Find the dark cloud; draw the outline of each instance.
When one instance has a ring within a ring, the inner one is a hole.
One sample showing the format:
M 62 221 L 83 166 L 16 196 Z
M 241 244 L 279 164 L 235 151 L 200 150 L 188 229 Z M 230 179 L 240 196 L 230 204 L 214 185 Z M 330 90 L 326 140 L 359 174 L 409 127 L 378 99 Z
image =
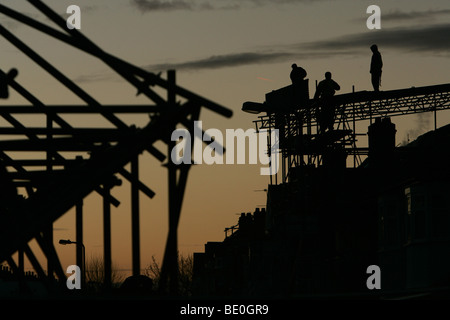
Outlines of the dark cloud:
M 255 50 L 255 52 L 232 53 L 232 54 L 209 56 L 211 57 L 171 64 L 170 63 L 145 66 L 147 70 L 155 72 L 168 69 L 187 70 L 213 69 L 246 65 L 287 61 L 295 59 L 318 59 L 341 55 L 352 55 L 367 54 L 371 44 L 377 43 L 381 50 L 390 49 L 404 51 L 411 53 L 422 53 L 427 52 L 433 54 L 448 55 L 450 51 L 450 41 L 447 40 L 450 33 L 450 24 L 443 24 L 419 28 L 407 28 L 385 29 L 344 36 L 329 40 L 295 44 L 287 46 L 279 46 L 277 51 L 269 51 Z
M 188 2 L 183 0 L 174 0 L 170 1 L 160 0 L 133 0 L 130 2 L 140 10 L 144 12 L 151 11 L 160 11 L 183 10 L 192 10 L 193 6 L 192 2 Z
M 382 13 L 382 21 L 395 21 L 406 20 L 427 19 L 431 19 L 437 16 L 441 15 L 450 14 L 450 9 L 442 9 L 438 10 L 418 11 L 404 12 L 397 10 L 391 11 L 386 13 Z
M 143 12 L 158 11 L 188 10 L 235 10 L 247 7 L 258 7 L 275 4 L 276 5 L 304 3 L 310 3 L 320 1 L 332 1 L 330 0 L 228 0 L 224 1 L 216 0 L 142 0 L 130 0 L 132 5 L 133 5 Z
M 251 64 L 277 62 L 276 61 L 284 60 L 292 56 L 292 53 L 284 52 L 245 52 L 241 53 L 222 55 L 217 55 L 206 58 L 173 64 L 165 64 L 151 65 L 144 67 L 146 69 L 150 71 L 157 71 L 170 69 L 183 70 L 213 69 L 238 66 Z
M 371 44 L 376 43 L 381 47 L 388 48 L 405 50 L 409 52 L 427 52 L 442 53 L 446 54 L 450 48 L 449 33 L 450 35 L 450 24 L 440 24 L 419 28 L 400 28 L 384 29 L 339 37 L 333 40 L 320 41 L 304 44 L 297 46 L 309 50 L 340 50 L 343 52 L 354 52 L 360 49 L 367 49 Z

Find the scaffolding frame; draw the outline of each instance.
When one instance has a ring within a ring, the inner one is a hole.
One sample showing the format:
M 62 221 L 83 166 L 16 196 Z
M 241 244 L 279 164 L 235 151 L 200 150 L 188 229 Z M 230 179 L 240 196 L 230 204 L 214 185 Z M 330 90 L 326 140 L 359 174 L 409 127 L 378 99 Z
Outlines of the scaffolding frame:
M 362 163 L 362 157 L 368 156 L 368 145 L 361 146 L 358 137 L 367 135 L 367 132 L 357 132 L 356 123 L 362 121 L 369 121 L 371 125 L 376 117 L 384 118 L 429 112 L 434 112 L 434 128 L 437 129 L 437 111 L 450 109 L 450 83 L 444 84 L 376 92 L 368 91 L 353 92 L 334 96 L 334 102 L 336 106 L 336 114 L 335 121 L 336 129 L 332 132 L 319 133 L 317 117 L 321 101 L 310 99 L 299 107 L 289 109 L 284 106 L 263 104 L 265 114 L 260 116 L 254 122 L 257 130 L 269 130 L 278 129 L 280 133 L 280 147 L 277 151 L 269 149 L 274 145 L 270 135 L 268 135 L 268 148 L 269 152 L 281 153 L 281 177 L 277 174 L 269 180 L 271 184 L 285 183 L 289 181 L 289 175 L 292 169 L 303 166 L 312 166 L 317 167 L 322 164 L 323 152 L 331 147 L 344 149 L 347 156 L 353 156 L 353 166 L 356 167 Z M 317 148 L 311 148 L 312 144 L 317 144 Z

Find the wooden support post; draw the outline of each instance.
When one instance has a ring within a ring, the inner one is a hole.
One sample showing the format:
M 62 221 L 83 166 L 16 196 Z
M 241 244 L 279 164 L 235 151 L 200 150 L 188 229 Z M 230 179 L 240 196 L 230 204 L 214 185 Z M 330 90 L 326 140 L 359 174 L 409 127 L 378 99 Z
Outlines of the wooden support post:
M 167 245 L 167 253 L 168 265 L 169 289 L 171 294 L 176 295 L 178 292 L 178 248 L 177 244 L 178 240 L 177 235 L 177 215 L 179 214 L 177 206 L 177 167 L 172 163 L 171 154 L 172 149 L 175 147 L 175 142 L 169 139 L 168 148 L 168 196 L 169 204 L 168 202 L 169 214 L 169 229 Z M 169 106 L 172 110 L 175 108 L 176 98 L 175 92 L 176 80 L 175 70 L 168 70 L 168 102 Z M 176 129 L 173 125 L 169 133 Z
M 104 253 L 104 285 L 106 290 L 110 290 L 111 286 L 112 272 L 111 267 L 112 263 L 111 252 L 111 207 L 108 198 L 110 194 L 111 187 L 105 183 L 104 190 L 106 197 L 103 197 L 103 217 Z
M 132 274 L 135 276 L 140 274 L 140 228 L 139 217 L 140 213 L 139 206 L 139 187 L 137 182 L 139 178 L 139 167 L 138 154 L 131 160 L 131 174 L 132 178 L 131 187 L 131 195 L 132 235 Z
M 51 117 L 48 114 L 46 117 L 46 128 L 48 131 L 46 138 L 50 147 L 53 138 L 51 132 L 53 126 L 53 122 Z M 50 223 L 46 228 L 44 232 L 44 236 L 45 240 L 50 244 L 48 245 L 53 245 L 53 223 Z M 49 174 L 53 171 L 52 160 L 53 156 L 53 152 L 50 150 L 46 150 L 46 170 Z M 54 266 L 52 264 L 52 259 L 47 259 L 47 271 L 49 277 L 53 277 L 54 270 Z
M 77 245 L 76 246 L 76 264 L 80 267 L 82 276 L 81 281 L 83 289 L 86 282 L 85 281 L 85 255 L 83 245 L 83 200 L 80 200 L 76 205 L 76 241 Z
M 161 293 L 165 294 L 167 293 L 173 296 L 177 296 L 179 292 L 178 275 L 179 271 L 178 258 L 177 230 L 179 222 L 183 199 L 187 181 L 188 174 L 191 164 L 185 164 L 175 165 L 171 159 L 171 152 L 176 143 L 169 138 L 167 139 L 169 161 L 167 166 L 168 170 L 169 216 L 169 229 L 161 273 L 160 288 Z M 200 107 L 198 106 L 192 110 L 190 120 L 192 123 L 191 132 L 191 136 L 194 136 L 194 122 L 199 119 Z M 169 89 L 168 101 L 170 106 L 175 107 L 175 94 Z M 175 73 L 173 71 L 168 73 L 168 79 L 171 84 L 170 88 L 175 88 Z M 168 134 L 176 128 L 173 126 L 169 128 Z M 191 153 L 193 150 L 193 144 L 191 144 Z

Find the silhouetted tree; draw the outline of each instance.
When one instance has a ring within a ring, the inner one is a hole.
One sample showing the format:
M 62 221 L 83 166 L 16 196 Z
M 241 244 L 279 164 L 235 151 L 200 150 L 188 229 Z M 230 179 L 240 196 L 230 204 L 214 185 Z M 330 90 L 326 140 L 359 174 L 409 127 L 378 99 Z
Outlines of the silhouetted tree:
M 193 255 L 184 256 L 182 255 L 178 255 L 179 275 L 178 273 L 179 291 L 180 296 L 190 296 L 192 293 L 193 265 Z M 154 256 L 152 256 L 152 262 L 145 270 L 145 275 L 149 277 L 153 280 L 154 288 L 155 291 L 158 291 L 159 287 L 159 283 L 161 272 L 161 267 L 156 260 Z
M 92 290 L 96 292 L 100 291 L 103 289 L 105 281 L 104 262 L 103 258 L 100 256 L 91 256 L 90 260 L 86 264 L 86 282 L 88 289 Z M 119 271 L 114 263 L 112 263 L 111 270 L 111 282 L 113 285 L 122 283 L 125 279 L 125 275 Z

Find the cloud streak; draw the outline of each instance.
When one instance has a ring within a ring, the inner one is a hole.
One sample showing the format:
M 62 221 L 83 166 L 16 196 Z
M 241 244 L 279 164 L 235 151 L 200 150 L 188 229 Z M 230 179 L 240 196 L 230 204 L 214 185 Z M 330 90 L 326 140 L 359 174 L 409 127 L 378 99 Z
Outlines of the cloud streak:
M 131 3 L 136 7 L 143 12 L 156 11 L 162 11 L 185 10 L 192 10 L 193 6 L 192 2 L 189 2 L 182 0 L 167 1 L 161 0 L 132 0 Z
M 441 24 L 418 28 L 403 28 L 383 29 L 376 32 L 365 33 L 343 36 L 333 40 L 319 41 L 305 44 L 301 44 L 302 47 L 311 50 L 331 50 L 354 51 L 363 48 L 367 48 L 368 45 L 375 43 L 386 48 L 390 48 L 404 50 L 411 52 L 447 53 L 450 48 L 450 41 L 447 40 L 450 33 L 450 24 Z
M 385 13 L 382 14 L 382 21 L 416 20 L 419 19 L 431 19 L 437 17 L 435 16 L 450 14 L 450 9 L 431 10 L 426 11 L 419 11 L 403 12 L 399 10 L 396 10 Z
M 153 72 L 170 69 L 185 70 L 191 70 L 214 69 L 256 64 L 281 62 L 296 59 L 317 59 L 326 58 L 339 55 L 357 55 L 361 53 L 366 53 L 371 44 L 376 43 L 383 49 L 392 49 L 410 53 L 428 53 L 440 55 L 449 55 L 450 49 L 450 41 L 447 40 L 450 33 L 450 24 L 441 24 L 420 28 L 407 28 L 385 29 L 374 32 L 367 32 L 339 37 L 335 39 L 305 43 L 300 43 L 284 46 L 280 46 L 277 50 L 267 51 L 257 49 L 253 52 L 234 53 L 222 55 L 217 55 L 199 59 L 176 63 L 170 63 L 150 65 L 145 66 L 144 68 Z
M 201 59 L 171 64 L 170 63 L 164 64 L 150 65 L 143 67 L 146 69 L 152 71 L 165 70 L 169 69 L 186 70 L 211 69 L 216 69 L 226 67 L 233 67 L 251 64 L 275 62 L 284 60 L 292 56 L 292 53 L 276 52 L 244 52 L 242 53 L 237 53 L 222 55 L 216 55 Z
M 166 11 L 185 10 L 189 11 L 208 10 L 236 10 L 247 7 L 260 7 L 268 5 L 298 4 L 301 3 L 311 3 L 319 1 L 331 1 L 329 0 L 228 0 L 224 1 L 212 0 L 190 0 L 192 1 L 184 0 L 130 0 L 130 3 L 142 12 L 145 13 L 153 11 Z

